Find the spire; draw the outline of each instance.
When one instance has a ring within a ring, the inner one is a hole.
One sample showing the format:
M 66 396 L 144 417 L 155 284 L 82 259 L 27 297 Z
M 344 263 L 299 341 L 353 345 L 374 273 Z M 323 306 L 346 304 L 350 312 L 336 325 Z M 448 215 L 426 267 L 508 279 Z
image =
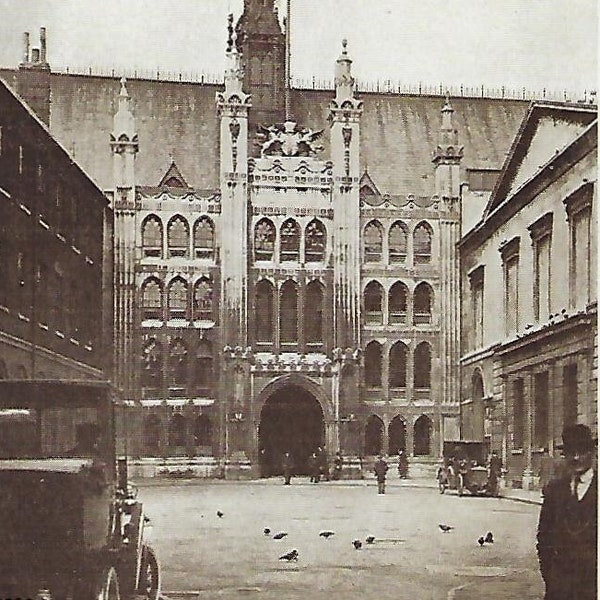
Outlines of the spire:
M 355 81 L 352 75 L 351 70 L 352 61 L 348 55 L 347 48 L 347 39 L 342 39 L 342 51 L 336 62 L 335 75 L 336 96 L 346 96 L 350 98 L 353 96 L 353 92 Z
M 441 110 L 441 125 L 438 134 L 438 143 L 433 155 L 433 162 L 436 164 L 443 160 L 459 161 L 462 158 L 464 147 L 459 144 L 458 130 L 455 128 L 454 119 L 454 110 L 451 104 L 448 92 L 446 92 L 445 102 Z
M 126 87 L 126 80 L 123 76 L 120 81 L 121 86 L 118 98 L 118 109 L 114 117 L 113 124 L 113 136 L 115 140 L 120 140 L 135 143 L 137 151 L 137 137 L 134 117 L 131 106 L 131 100 Z

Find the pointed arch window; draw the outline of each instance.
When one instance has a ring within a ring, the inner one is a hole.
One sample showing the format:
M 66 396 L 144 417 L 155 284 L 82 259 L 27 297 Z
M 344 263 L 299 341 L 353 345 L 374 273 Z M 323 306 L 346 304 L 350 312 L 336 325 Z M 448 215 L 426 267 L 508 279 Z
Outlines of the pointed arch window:
M 172 447 L 181 447 L 186 445 L 186 420 L 182 413 L 174 413 L 170 420 L 169 427 L 169 445 Z
M 313 281 L 306 287 L 306 296 L 305 301 L 306 305 L 304 313 L 305 317 L 305 321 L 304 325 L 305 331 L 305 339 L 308 344 L 321 345 L 323 341 L 323 287 L 319 281 Z
M 365 353 L 365 382 L 368 388 L 381 388 L 382 384 L 382 354 L 381 345 L 377 342 L 373 341 L 367 345 Z
M 273 301 L 274 295 L 274 288 L 270 281 L 264 280 L 260 280 L 256 286 L 255 293 L 255 338 L 257 343 L 272 344 L 274 337 Z
M 159 281 L 155 279 L 149 279 L 142 285 L 142 319 L 150 319 L 163 320 L 162 291 L 161 286 Z
M 184 387 L 187 383 L 188 351 L 186 346 L 182 340 L 176 337 L 171 343 L 169 351 L 169 383 L 171 387 L 180 388 Z
M 372 280 L 365 288 L 364 297 L 365 315 L 366 323 L 370 325 L 383 325 L 383 298 L 384 290 L 380 283 Z
M 389 317 L 388 321 L 390 325 L 395 324 L 407 323 L 408 288 L 403 282 L 397 282 L 390 288 L 388 302 Z
M 212 280 L 207 277 L 203 277 L 197 281 L 194 287 L 193 312 L 193 319 L 196 320 L 213 321 L 213 287 Z
M 171 283 L 169 287 L 168 299 L 169 315 L 169 319 L 186 319 L 187 315 L 187 295 L 188 287 L 186 282 L 182 279 L 176 277 Z
M 397 221 L 391 226 L 389 236 L 389 263 L 391 264 L 406 263 L 407 251 L 408 229 L 404 223 Z
M 380 262 L 382 259 L 383 237 L 383 229 L 381 225 L 378 221 L 372 221 L 366 225 L 364 232 L 364 262 Z
M 272 260 L 273 258 L 275 239 L 276 237 L 275 228 L 272 222 L 268 219 L 262 219 L 255 225 L 254 236 L 254 244 L 255 260 Z
M 281 238 L 280 261 L 299 261 L 300 239 L 300 227 L 294 219 L 287 219 L 281 227 Z
M 390 352 L 389 373 L 389 388 L 405 388 L 407 383 L 407 360 L 408 350 L 406 345 L 402 342 L 398 342 L 393 345 Z
M 194 224 L 194 254 L 196 258 L 214 258 L 214 247 L 215 243 L 214 226 L 212 220 L 207 217 L 202 217 Z
M 432 252 L 432 229 L 427 223 L 422 222 L 415 228 L 413 236 L 413 244 L 414 264 L 427 264 L 431 262 Z
M 160 342 L 153 337 L 145 343 L 142 350 L 141 381 L 142 387 L 157 388 L 162 387 L 163 380 L 162 359 L 162 346 Z
M 414 295 L 414 306 L 413 325 L 432 323 L 433 288 L 428 283 L 422 282 L 415 288 Z
M 147 217 L 142 227 L 142 241 L 143 255 L 146 257 L 155 257 L 160 258 L 162 255 L 162 224 L 160 220 L 157 216 L 152 215 Z
M 188 225 L 184 218 L 180 216 L 176 216 L 170 221 L 167 229 L 169 257 L 188 257 L 189 236 Z
M 326 244 L 326 231 L 322 222 L 314 218 L 307 226 L 305 232 L 305 262 L 319 262 L 324 260 Z
M 414 387 L 417 389 L 429 389 L 431 386 L 431 352 L 430 345 L 426 342 L 422 342 L 415 348 L 414 361 Z
M 213 364 L 212 345 L 209 340 L 201 339 L 197 345 L 193 376 L 193 380 L 197 393 L 206 395 L 212 386 L 213 376 Z
M 298 340 L 298 303 L 297 285 L 294 281 L 288 280 L 282 285 L 280 296 L 280 338 L 282 344 L 296 344 Z

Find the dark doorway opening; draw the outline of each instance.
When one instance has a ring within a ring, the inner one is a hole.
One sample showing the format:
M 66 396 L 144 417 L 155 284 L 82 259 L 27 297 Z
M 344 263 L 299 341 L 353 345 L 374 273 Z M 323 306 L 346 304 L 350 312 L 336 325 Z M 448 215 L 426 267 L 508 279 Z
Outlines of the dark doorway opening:
M 324 449 L 325 433 L 323 412 L 319 403 L 314 396 L 300 386 L 291 385 L 273 393 L 262 407 L 259 429 L 259 454 L 262 474 L 266 476 L 282 474 L 282 458 L 285 452 L 289 452 L 292 458 L 294 474 L 308 474 L 307 458 L 320 447 Z
M 401 450 L 406 451 L 406 424 L 401 416 L 395 416 L 390 423 L 388 430 L 389 448 L 388 452 L 390 456 L 396 454 Z
M 377 455 L 381 454 L 383 450 L 384 425 L 382 420 L 377 415 L 371 415 L 368 419 L 366 424 L 364 438 L 364 452 L 366 456 Z

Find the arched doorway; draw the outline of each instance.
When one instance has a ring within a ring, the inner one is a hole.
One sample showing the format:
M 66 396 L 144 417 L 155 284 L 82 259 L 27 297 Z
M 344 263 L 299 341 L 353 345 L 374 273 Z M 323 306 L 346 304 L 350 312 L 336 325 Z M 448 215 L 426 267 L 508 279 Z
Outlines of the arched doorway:
M 431 453 L 430 449 L 432 425 L 431 419 L 426 415 L 421 415 L 416 421 L 414 427 L 414 455 L 417 456 L 429 455 Z
M 399 414 L 392 419 L 389 425 L 388 429 L 389 451 L 389 455 L 395 455 L 401 450 L 406 451 L 406 424 L 403 418 Z
M 368 419 L 365 427 L 364 450 L 364 454 L 367 456 L 377 455 L 382 453 L 383 449 L 383 445 L 384 425 L 382 419 L 375 415 L 371 415 Z
M 296 474 L 308 474 L 307 463 L 308 457 L 320 447 L 325 448 L 325 436 L 324 415 L 318 400 L 303 387 L 292 384 L 277 390 L 267 399 L 261 411 L 259 430 L 259 450 L 265 471 L 272 475 L 282 474 L 281 460 L 285 452 L 290 452 Z

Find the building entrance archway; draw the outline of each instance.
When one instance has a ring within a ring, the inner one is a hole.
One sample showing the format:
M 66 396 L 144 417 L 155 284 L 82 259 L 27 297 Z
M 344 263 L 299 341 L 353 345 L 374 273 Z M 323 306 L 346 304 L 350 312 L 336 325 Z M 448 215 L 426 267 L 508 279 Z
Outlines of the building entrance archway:
M 294 474 L 308 474 L 308 457 L 319 448 L 325 449 L 325 428 L 323 411 L 316 397 L 301 386 L 291 384 L 274 391 L 265 402 L 261 411 L 258 433 L 259 455 L 263 475 L 277 475 L 282 473 L 282 458 L 285 452 L 291 453 Z

